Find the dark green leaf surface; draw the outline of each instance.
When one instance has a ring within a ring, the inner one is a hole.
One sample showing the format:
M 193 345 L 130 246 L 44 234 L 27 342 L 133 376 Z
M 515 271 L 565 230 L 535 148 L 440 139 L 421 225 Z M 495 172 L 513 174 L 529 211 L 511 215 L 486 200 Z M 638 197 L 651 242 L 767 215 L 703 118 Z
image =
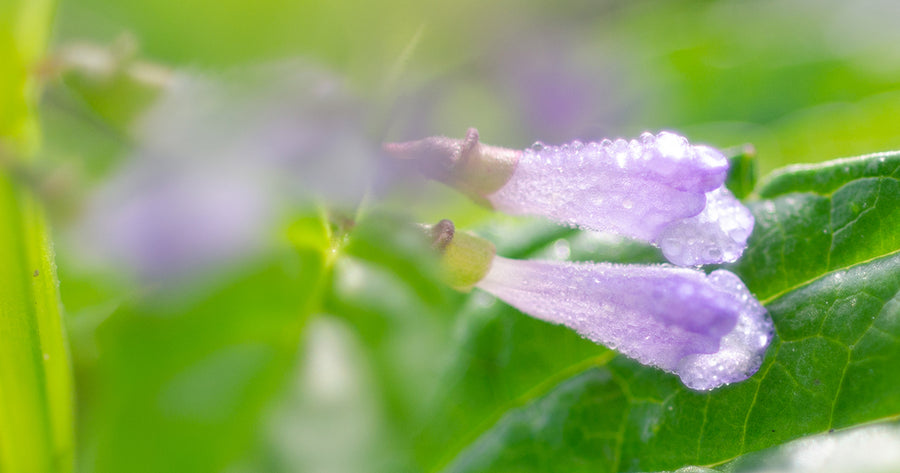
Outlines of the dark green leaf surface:
M 487 309 L 472 301 L 472 309 L 463 314 L 462 350 L 450 373 L 457 373 L 445 398 L 445 411 L 421 437 L 422 456 L 434 461 L 429 467 L 454 471 L 648 471 L 674 469 L 690 464 L 715 464 L 805 435 L 900 415 L 900 374 L 894 368 L 900 361 L 900 202 L 900 154 L 883 154 L 810 166 L 790 168 L 775 174 L 755 192 L 763 199 L 750 203 L 758 223 L 745 257 L 733 268 L 766 304 L 776 324 L 777 335 L 758 374 L 747 381 L 706 393 L 689 392 L 671 375 L 648 368 L 587 343 L 565 329 L 536 322 L 498 302 Z

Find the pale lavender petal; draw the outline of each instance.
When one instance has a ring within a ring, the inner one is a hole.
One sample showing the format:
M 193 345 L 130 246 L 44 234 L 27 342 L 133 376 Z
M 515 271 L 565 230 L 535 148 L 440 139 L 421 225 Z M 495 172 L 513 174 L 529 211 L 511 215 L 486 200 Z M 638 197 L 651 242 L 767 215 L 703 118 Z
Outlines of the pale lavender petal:
M 560 147 L 538 145 L 524 152 L 513 175 L 503 188 L 487 197 L 497 209 L 508 213 L 545 216 L 557 221 L 596 230 L 609 231 L 622 235 L 654 242 L 662 230 L 673 223 L 699 214 L 706 205 L 706 193 L 723 185 L 729 164 L 722 154 L 712 148 L 690 145 L 685 138 L 672 133 L 662 132 L 656 136 L 646 132 L 639 140 L 622 140 L 583 144 L 577 141 Z
M 772 326 L 765 310 L 735 275 L 721 269 L 707 276 L 701 271 L 667 266 L 631 266 L 597 263 L 566 263 L 543 261 L 522 261 L 496 257 L 489 273 L 477 285 L 527 314 L 553 323 L 566 325 L 592 341 L 605 345 L 641 362 L 677 374 L 685 385 L 693 389 L 706 390 L 746 379 L 758 370 L 772 333 Z
M 742 254 L 754 225 L 754 218 L 750 211 L 723 186 L 706 194 L 706 206 L 700 214 L 671 224 L 660 233 L 654 241 L 661 249 L 666 258 L 672 263 L 684 266 L 711 264 L 736 261 Z

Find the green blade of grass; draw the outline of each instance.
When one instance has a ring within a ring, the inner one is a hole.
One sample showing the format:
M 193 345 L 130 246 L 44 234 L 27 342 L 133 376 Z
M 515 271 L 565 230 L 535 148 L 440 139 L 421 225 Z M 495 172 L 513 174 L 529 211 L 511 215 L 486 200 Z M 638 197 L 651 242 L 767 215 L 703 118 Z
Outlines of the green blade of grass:
M 5 165 L 0 171 L 0 472 L 71 472 L 73 447 L 72 380 L 60 309 L 52 248 L 41 208 L 28 186 L 21 184 Z M 4 164 L 33 154 L 38 144 L 37 122 L 34 110 L 38 90 L 32 74 L 43 53 L 53 10 L 53 2 L 46 0 L 3 0 L 0 4 L 0 141 L 5 151 Z

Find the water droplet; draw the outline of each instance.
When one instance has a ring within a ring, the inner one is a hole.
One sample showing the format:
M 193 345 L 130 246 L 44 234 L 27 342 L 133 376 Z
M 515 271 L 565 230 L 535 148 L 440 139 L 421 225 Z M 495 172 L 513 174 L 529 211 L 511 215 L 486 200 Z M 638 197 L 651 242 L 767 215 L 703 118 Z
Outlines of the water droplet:
M 540 152 L 544 150 L 546 147 L 544 143 L 540 141 L 536 141 L 531 147 L 532 150 L 536 152 Z
M 553 251 L 556 258 L 560 260 L 567 260 L 570 256 L 571 252 L 570 245 L 569 241 L 564 239 L 558 239 L 553 246 Z
M 485 292 L 479 292 L 475 299 L 476 303 L 479 307 L 487 308 L 492 306 L 496 303 L 496 298 Z

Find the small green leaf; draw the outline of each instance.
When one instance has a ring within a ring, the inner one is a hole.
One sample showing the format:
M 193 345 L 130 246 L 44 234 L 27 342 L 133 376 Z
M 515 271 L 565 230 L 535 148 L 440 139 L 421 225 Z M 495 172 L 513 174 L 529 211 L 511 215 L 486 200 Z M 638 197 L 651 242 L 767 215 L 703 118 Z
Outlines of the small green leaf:
M 747 144 L 742 146 L 725 150 L 726 155 L 729 156 L 729 171 L 726 183 L 727 188 L 739 199 L 744 199 L 752 192 L 756 183 L 757 172 L 756 167 L 756 149 L 751 145 Z

